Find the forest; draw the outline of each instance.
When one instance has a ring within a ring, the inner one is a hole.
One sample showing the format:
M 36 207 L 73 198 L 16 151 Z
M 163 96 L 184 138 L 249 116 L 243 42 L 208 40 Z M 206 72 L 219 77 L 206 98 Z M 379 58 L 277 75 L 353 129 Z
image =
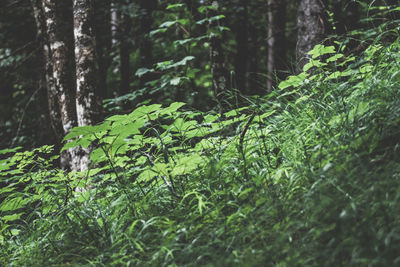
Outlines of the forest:
M 400 2 L 395 0 L 52 0 L 0 0 L 0 266 L 345 266 L 400 266 L 400 59 Z

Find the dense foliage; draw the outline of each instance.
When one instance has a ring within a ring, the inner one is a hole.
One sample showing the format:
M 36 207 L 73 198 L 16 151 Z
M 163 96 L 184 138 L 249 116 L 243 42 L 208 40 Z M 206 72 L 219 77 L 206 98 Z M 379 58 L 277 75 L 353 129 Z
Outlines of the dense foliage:
M 190 86 L 190 80 L 207 87 L 207 76 L 196 77 L 197 70 L 188 63 L 196 59 L 185 52 L 179 60 L 165 61 L 150 68 L 141 68 L 135 73 L 140 76 L 153 71 L 158 79 L 148 84 L 163 104 L 140 102 L 132 112 L 125 112 L 121 101 L 143 98 L 146 90 L 106 101 L 110 114 L 101 124 L 74 128 L 64 139 L 64 150 L 76 146 L 91 148 L 92 167 L 85 172 L 66 172 L 57 167 L 58 152 L 51 144 L 30 150 L 19 147 L 0 150 L 0 266 L 288 266 L 397 266 L 400 261 L 400 212 L 398 203 L 400 196 L 400 93 L 400 45 L 398 20 L 393 19 L 366 30 L 356 30 L 345 36 L 336 36 L 311 50 L 312 59 L 300 73 L 291 75 L 265 96 L 234 95 L 238 100 L 229 111 L 221 113 L 216 110 L 206 111 L 184 101 L 173 101 L 171 86 Z M 194 37 L 176 43 L 196 49 L 202 37 Z M 153 34 L 161 34 L 175 23 L 187 23 L 178 18 L 174 22 L 166 21 Z M 376 10 L 384 10 L 389 14 L 397 10 L 367 7 L 372 14 L 368 23 L 375 22 L 373 15 Z M 167 7 L 184 13 L 179 4 Z

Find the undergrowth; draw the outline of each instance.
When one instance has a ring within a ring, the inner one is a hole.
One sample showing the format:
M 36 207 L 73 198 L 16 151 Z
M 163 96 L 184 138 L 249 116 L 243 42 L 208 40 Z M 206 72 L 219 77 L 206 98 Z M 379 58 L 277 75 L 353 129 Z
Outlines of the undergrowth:
M 374 42 L 358 57 L 345 55 L 341 46 L 317 46 L 311 52 L 313 59 L 299 75 L 291 76 L 280 84 L 279 90 L 265 97 L 252 99 L 249 105 L 223 114 L 196 112 L 177 101 L 166 108 L 159 105 L 143 105 L 129 114 L 109 117 L 100 125 L 74 128 L 67 137 L 64 149 L 80 146 L 93 148 L 91 169 L 83 173 L 65 173 L 53 166 L 57 156 L 50 157 L 53 147 L 47 146 L 22 153 L 19 148 L 1 151 L 0 266 L 285 266 L 394 266 L 400 264 L 400 212 L 398 202 L 400 197 L 399 130 L 400 106 L 400 46 L 397 40 L 390 44 Z

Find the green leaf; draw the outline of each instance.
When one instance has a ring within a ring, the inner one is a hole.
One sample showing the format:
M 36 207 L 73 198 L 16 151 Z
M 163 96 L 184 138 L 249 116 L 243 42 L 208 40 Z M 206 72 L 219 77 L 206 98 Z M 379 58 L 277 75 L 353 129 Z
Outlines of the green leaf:
M 167 28 L 160 28 L 162 29 L 157 29 L 150 32 L 149 35 L 151 37 L 153 37 L 155 34 L 160 33 L 165 33 L 167 30 Z
M 296 76 L 289 76 L 286 80 L 281 82 L 278 87 L 278 88 L 283 89 L 285 89 L 289 87 L 297 87 L 303 83 L 306 79 L 308 76 L 308 74 L 304 72 L 303 72 Z
M 166 7 L 166 10 L 174 9 L 175 8 L 185 6 L 182 4 L 177 3 L 179 4 L 171 4 Z
M 225 18 L 225 16 L 223 15 L 219 15 L 212 17 L 203 19 L 199 21 L 198 21 L 195 23 L 201 25 L 203 24 L 207 22 L 207 23 L 220 20 L 221 19 Z
M 337 54 L 327 59 L 326 62 L 334 62 L 341 58 L 345 57 L 344 56 L 343 54 Z
M 157 173 L 149 169 L 142 171 L 141 173 L 138 177 L 138 181 L 143 182 L 141 181 L 147 182 L 145 181 L 149 181 L 158 175 Z
M 312 55 L 313 60 L 314 59 L 322 55 L 328 54 L 331 53 L 336 53 L 336 50 L 334 46 L 327 46 L 327 47 L 323 45 L 319 44 L 318 43 L 312 50 L 307 53 L 310 55 Z
M 144 68 L 140 68 L 136 71 L 135 75 L 139 77 L 140 78 L 144 75 L 146 74 L 155 71 L 152 69 Z
M 187 174 L 198 168 L 203 162 L 204 164 L 204 159 L 198 154 L 191 154 L 193 155 L 188 155 L 184 156 L 179 159 L 178 160 L 172 170 L 171 175 L 175 176 L 176 175 L 182 175 Z
M 180 85 L 179 84 L 182 78 L 180 77 L 176 77 L 174 78 L 171 80 L 170 79 L 170 84 L 174 86 Z
M 16 210 L 20 208 L 23 208 L 29 201 L 29 199 L 24 199 L 21 197 L 16 197 L 14 198 L 8 199 L 3 202 L 0 206 L 0 211 L 9 211 Z
M 170 65 L 169 67 L 168 65 L 168 69 L 170 68 L 174 68 L 180 66 L 186 66 L 188 61 L 190 61 L 196 58 L 193 56 L 186 56 L 186 57 L 179 61 L 175 63 Z
M 20 219 L 20 217 L 25 213 L 16 213 L 18 214 L 8 215 L 2 216 L 1 219 L 5 222 L 15 221 Z
M 163 23 L 158 27 L 161 28 L 168 28 L 172 26 L 178 22 L 176 21 L 167 21 Z
M 162 111 L 161 109 L 159 113 L 160 115 L 164 115 L 166 114 L 170 115 L 175 112 L 180 108 L 185 105 L 186 105 L 185 103 L 181 102 L 175 102 L 171 104 L 170 105 L 170 106 L 166 108 L 163 108 Z
M 13 153 L 23 148 L 21 147 L 17 147 L 13 148 L 9 148 L 0 150 L 0 155 L 6 154 L 9 153 Z
M 315 67 L 317 68 L 327 65 L 326 63 L 323 63 L 319 60 L 310 59 L 308 63 L 304 65 L 303 70 L 305 72 L 309 70 L 310 68 Z

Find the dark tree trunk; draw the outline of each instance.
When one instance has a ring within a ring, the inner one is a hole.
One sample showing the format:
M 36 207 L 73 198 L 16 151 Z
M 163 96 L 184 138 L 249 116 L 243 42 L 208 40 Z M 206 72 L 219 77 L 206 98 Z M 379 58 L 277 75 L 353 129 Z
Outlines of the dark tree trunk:
M 234 25 L 234 27 L 236 38 L 236 52 L 234 65 L 236 82 L 237 87 L 240 92 L 246 92 L 246 82 L 248 67 L 248 13 L 247 0 L 241 0 L 238 7 L 236 9 L 236 15 L 237 19 Z
M 299 62 L 298 68 L 300 72 L 303 66 L 309 61 L 310 57 L 307 53 L 312 50 L 314 46 L 322 41 L 325 36 L 327 29 L 326 25 L 325 10 L 325 6 L 322 0 L 299 0 L 298 8 L 297 21 L 298 34 L 297 47 L 297 55 Z
M 111 0 L 95 0 L 94 7 L 95 15 L 95 25 L 96 47 L 96 51 L 98 56 L 99 74 L 99 87 L 96 91 L 96 95 L 103 99 L 107 98 L 107 71 L 111 64 L 111 58 L 110 56 L 112 43 L 111 20 Z
M 140 63 L 140 67 L 151 68 L 153 61 L 153 43 L 149 36 L 149 32 L 150 32 L 152 28 L 153 20 L 152 13 L 157 7 L 157 0 L 140 0 L 140 29 L 142 34 L 141 39 L 139 43 Z M 140 82 L 141 86 L 144 86 L 146 82 L 151 81 L 155 75 L 147 74 L 140 77 Z
M 76 105 L 78 126 L 92 125 L 100 119 L 100 112 L 101 108 L 99 98 L 95 95 L 99 82 L 98 62 L 97 59 L 95 37 L 93 29 L 94 27 L 94 19 L 93 0 L 73 0 L 73 7 L 74 23 L 75 45 L 76 77 L 77 78 Z M 85 150 L 80 160 L 80 170 L 82 171 L 87 169 L 90 163 L 89 158 L 89 151 Z
M 211 32 L 209 37 L 210 49 L 210 60 L 213 86 L 214 94 L 219 105 L 220 112 L 222 112 L 228 108 L 229 104 L 227 100 L 227 94 L 230 89 L 229 82 L 229 73 L 225 67 L 225 61 L 223 52 L 222 47 L 221 33 L 219 31 L 215 31 L 216 22 L 210 22 Z M 209 4 L 213 5 L 217 10 L 210 11 L 210 17 L 216 16 L 218 11 L 219 1 L 209 1 Z
M 267 51 L 268 55 L 267 60 L 267 74 L 268 78 L 267 85 L 267 90 L 271 91 L 278 81 L 284 79 L 284 73 L 286 62 L 286 40 L 285 35 L 286 13 L 286 0 L 268 0 L 268 46 Z
M 259 64 L 259 57 L 260 57 L 259 53 L 258 34 L 259 34 L 256 25 L 249 25 L 249 48 L 248 52 L 249 62 L 247 82 L 247 93 L 252 94 L 262 94 L 261 90 L 260 89 L 260 84 L 258 84 L 258 80 Z
M 77 126 L 75 99 L 75 91 L 76 87 L 73 36 L 72 1 L 68 0 L 58 1 L 60 0 L 48 0 L 42 2 L 46 21 L 47 34 L 49 39 L 45 51 L 47 59 L 47 85 L 51 93 L 49 96 L 50 101 L 51 117 L 55 118 L 56 114 L 51 114 L 56 112 L 55 104 L 52 100 L 52 96 L 56 95 L 57 97 L 63 131 L 63 135 L 66 135 L 73 127 Z M 63 152 L 60 159 L 62 167 L 66 169 L 77 170 L 80 164 L 79 162 L 78 149 L 71 149 Z
M 124 13 L 120 15 L 119 29 L 120 45 L 120 90 L 121 94 L 126 94 L 130 92 L 130 54 L 131 46 L 129 40 L 130 35 L 131 19 L 129 14 Z

